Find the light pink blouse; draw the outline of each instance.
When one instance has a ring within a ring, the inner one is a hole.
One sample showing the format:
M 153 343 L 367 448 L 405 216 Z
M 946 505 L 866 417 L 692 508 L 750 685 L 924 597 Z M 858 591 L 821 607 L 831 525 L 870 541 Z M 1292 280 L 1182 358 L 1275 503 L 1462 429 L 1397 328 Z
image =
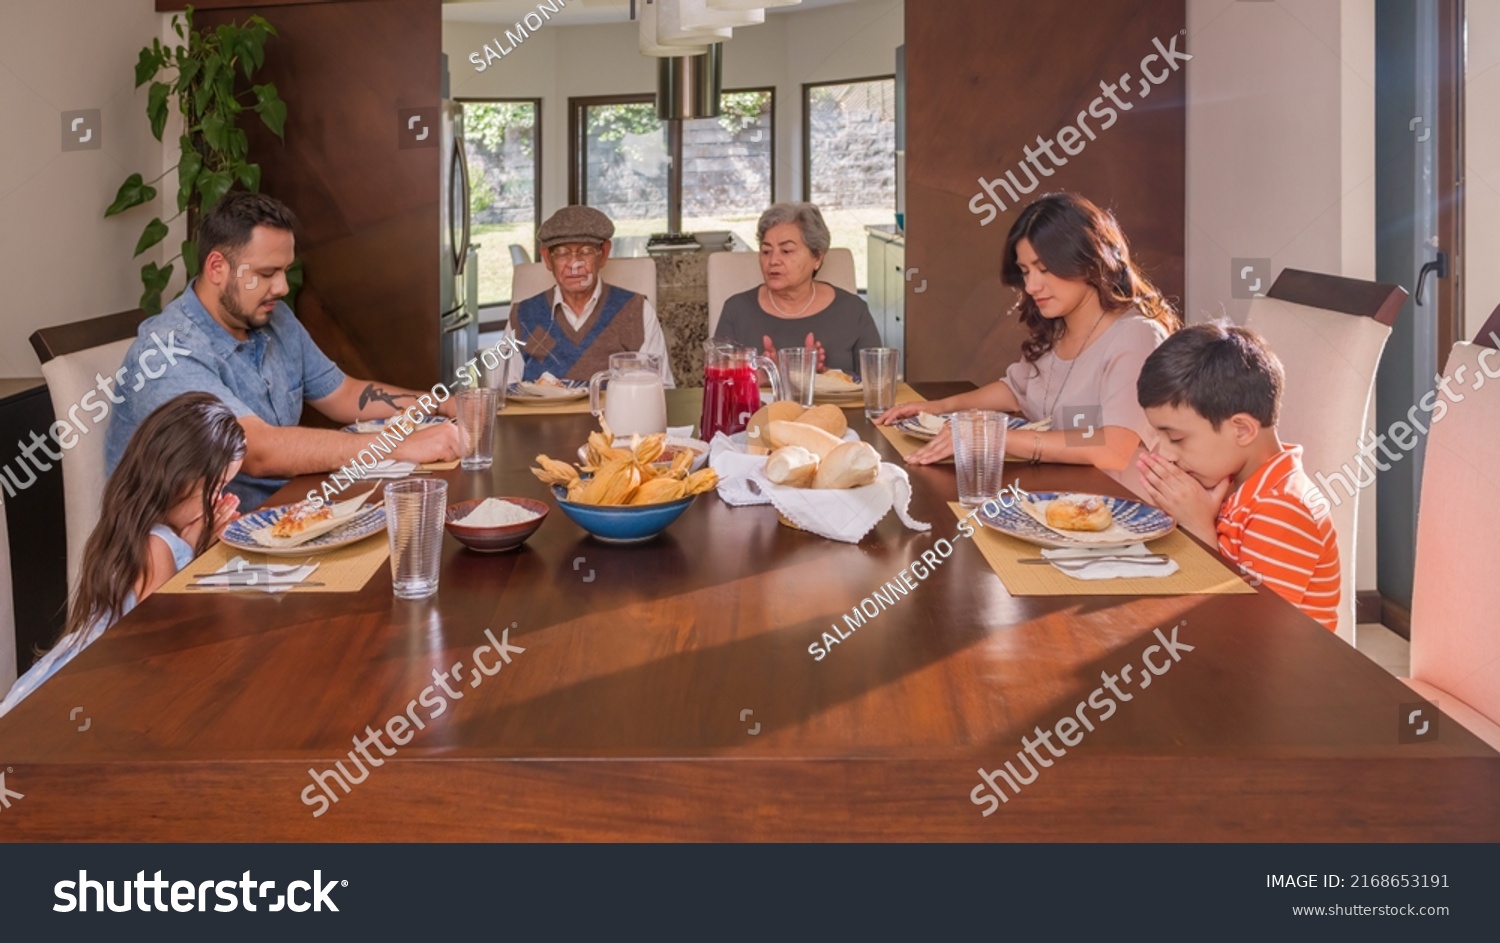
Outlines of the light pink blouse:
M 1139 404 L 1135 387 L 1143 361 L 1169 336 L 1163 325 L 1133 310 L 1115 321 L 1073 361 L 1059 359 L 1051 350 L 1032 364 L 1020 359 L 1008 368 L 1002 381 L 1013 391 L 1027 420 L 1036 421 L 1050 414 L 1054 430 L 1067 430 L 1092 424 L 1121 427 L 1137 432 L 1147 450 L 1154 447 L 1156 436 Z

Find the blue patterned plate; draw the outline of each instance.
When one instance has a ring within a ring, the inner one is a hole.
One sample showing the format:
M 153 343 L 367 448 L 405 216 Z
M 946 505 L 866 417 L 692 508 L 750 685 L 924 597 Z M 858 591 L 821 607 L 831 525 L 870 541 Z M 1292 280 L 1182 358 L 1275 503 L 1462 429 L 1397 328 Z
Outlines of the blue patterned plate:
M 900 431 L 915 438 L 926 440 L 934 438 L 937 433 L 929 431 L 920 424 L 916 416 L 911 416 L 898 421 L 893 426 Z M 1011 430 L 1016 430 L 1026 425 L 1027 421 L 1024 417 L 1014 416 L 1007 416 L 1007 427 Z M 947 414 L 941 414 L 943 418 L 947 419 Z
M 274 524 L 284 511 L 285 507 L 265 508 L 241 517 L 226 528 L 221 542 L 237 549 L 273 556 L 293 556 L 319 553 L 354 543 L 386 529 L 385 510 L 383 506 L 376 506 L 358 512 L 345 524 L 294 547 L 277 548 L 267 547 L 256 542 L 251 535 L 253 531 Z
M 398 430 L 403 426 L 410 428 L 410 423 L 401 415 L 380 419 L 362 420 L 342 427 L 342 431 L 362 433 L 377 433 L 399 422 Z M 446 418 L 441 416 L 427 416 L 418 425 L 424 426 L 444 423 L 450 421 Z
M 1105 532 L 1072 534 L 1047 527 L 1016 503 L 994 502 L 981 509 L 978 518 L 985 525 L 1032 544 L 1050 548 L 1084 548 L 1097 549 L 1126 546 L 1134 543 L 1155 540 L 1168 534 L 1177 527 L 1175 520 L 1159 509 L 1133 500 L 1101 496 L 1115 518 L 1110 529 Z M 1030 503 L 1042 506 L 1059 496 L 1057 492 L 1030 492 Z M 998 505 L 999 514 L 988 513 Z

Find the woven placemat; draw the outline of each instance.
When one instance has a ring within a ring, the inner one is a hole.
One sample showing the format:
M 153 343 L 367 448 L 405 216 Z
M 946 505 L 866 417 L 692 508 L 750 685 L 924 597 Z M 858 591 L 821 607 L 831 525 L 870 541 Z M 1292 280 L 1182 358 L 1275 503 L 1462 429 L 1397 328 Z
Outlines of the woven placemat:
M 458 468 L 460 464 L 460 460 L 453 460 L 448 462 L 435 462 L 422 464 L 418 466 L 419 470 L 430 471 L 443 471 L 452 470 Z
M 904 459 L 925 445 L 928 440 L 919 439 L 909 435 L 892 426 L 876 426 L 876 428 Z M 906 383 L 898 383 L 896 398 L 896 405 L 914 402 L 925 402 L 925 398 Z M 938 462 L 937 464 L 953 464 L 953 458 L 949 457 Z
M 200 557 L 192 561 L 155 592 L 162 593 L 190 593 L 194 595 L 208 595 L 227 592 L 266 592 L 258 589 L 240 589 L 192 590 L 187 588 L 195 577 L 212 573 L 223 567 L 235 556 L 241 556 L 252 564 L 298 564 L 315 561 L 319 566 L 308 579 L 324 585 L 318 586 L 295 585 L 288 593 L 350 593 L 360 591 L 389 558 L 389 541 L 386 531 L 382 530 L 355 543 L 329 551 L 301 556 L 273 556 L 235 549 L 222 543 L 216 543 Z
M 1178 529 L 1148 545 L 1153 552 L 1167 555 L 1179 565 L 1178 571 L 1170 576 L 1155 578 L 1086 580 L 1072 577 L 1051 566 L 1019 564 L 1020 559 L 1038 557 L 1042 548 L 988 528 L 978 527 L 973 540 L 1010 595 L 1023 596 L 1255 594 L 1256 590 Z M 958 519 L 966 518 L 972 511 L 955 502 L 948 505 Z

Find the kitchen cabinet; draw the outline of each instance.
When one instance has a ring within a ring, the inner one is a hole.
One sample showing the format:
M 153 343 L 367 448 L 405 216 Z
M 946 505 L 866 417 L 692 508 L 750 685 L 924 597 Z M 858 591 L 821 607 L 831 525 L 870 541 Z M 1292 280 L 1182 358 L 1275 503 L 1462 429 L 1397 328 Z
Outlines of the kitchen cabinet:
M 869 236 L 867 302 L 885 344 L 898 350 L 898 376 L 905 377 L 905 306 L 906 276 L 904 235 L 893 226 L 866 226 Z

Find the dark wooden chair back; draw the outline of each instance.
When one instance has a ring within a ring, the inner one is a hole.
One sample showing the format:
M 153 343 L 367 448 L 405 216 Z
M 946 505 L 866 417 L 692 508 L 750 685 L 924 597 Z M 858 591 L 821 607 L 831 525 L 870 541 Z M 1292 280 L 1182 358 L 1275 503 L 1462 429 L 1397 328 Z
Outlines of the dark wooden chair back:
M 1497 306 L 1486 321 L 1480 328 L 1472 343 L 1500 350 L 1500 306 Z
M 120 340 L 135 337 L 140 323 L 148 317 L 140 308 L 128 311 L 40 329 L 32 333 L 29 339 L 41 363 L 46 363 L 57 357 Z
M 1292 303 L 1364 317 L 1369 317 L 1386 326 L 1392 326 L 1408 295 L 1405 289 L 1398 285 L 1373 282 L 1294 269 L 1283 269 L 1267 293 L 1267 297 Z

